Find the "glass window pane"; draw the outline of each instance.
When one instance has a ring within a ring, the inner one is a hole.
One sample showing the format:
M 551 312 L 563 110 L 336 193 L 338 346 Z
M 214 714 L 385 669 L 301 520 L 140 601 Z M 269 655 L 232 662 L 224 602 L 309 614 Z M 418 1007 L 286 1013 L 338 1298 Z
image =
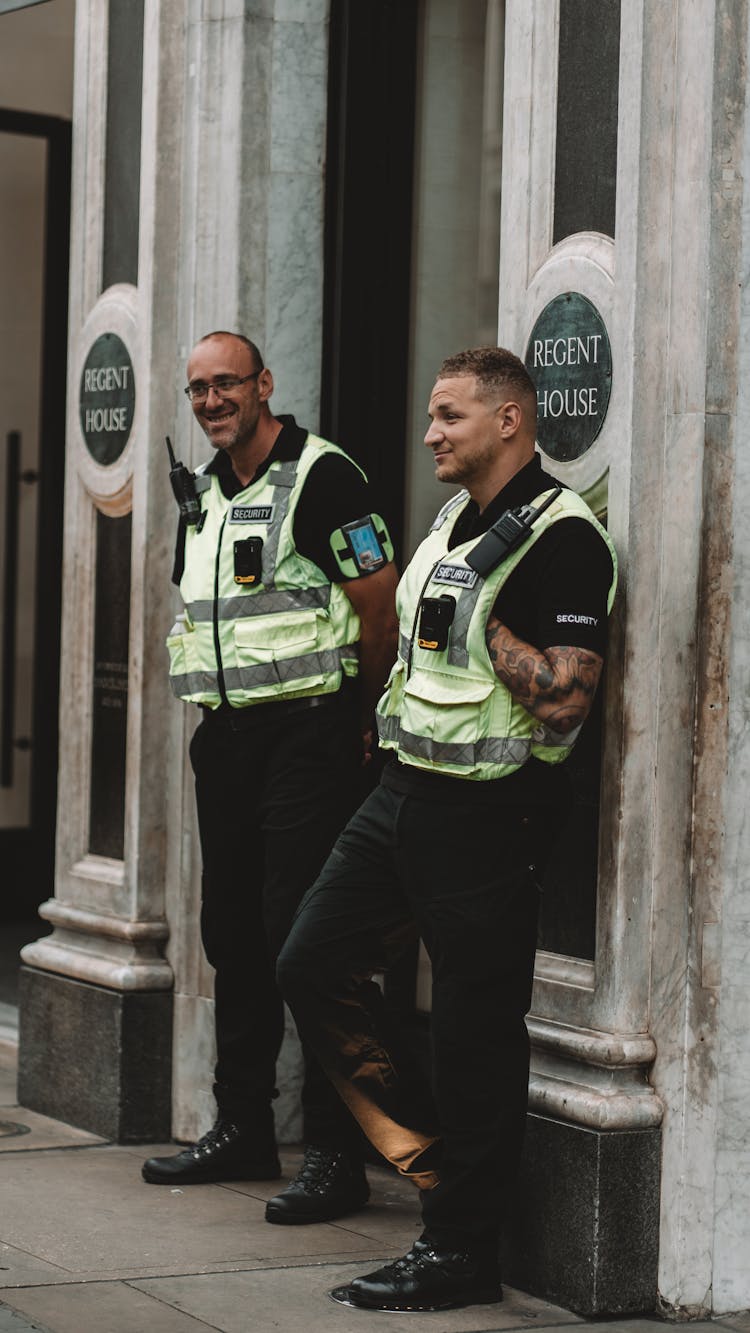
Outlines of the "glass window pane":
M 130 515 L 115 518 L 96 512 L 96 568 L 93 703 L 89 848 L 92 853 L 117 859 L 124 858 L 124 837 L 130 590 L 132 524 Z
M 596 231 L 614 237 L 615 226 L 620 26 L 620 0 L 560 0 L 556 154 L 553 244 L 578 231 Z
M 144 0 L 109 0 L 108 78 L 103 259 L 103 290 L 117 282 L 137 283 L 138 271 L 143 43 Z

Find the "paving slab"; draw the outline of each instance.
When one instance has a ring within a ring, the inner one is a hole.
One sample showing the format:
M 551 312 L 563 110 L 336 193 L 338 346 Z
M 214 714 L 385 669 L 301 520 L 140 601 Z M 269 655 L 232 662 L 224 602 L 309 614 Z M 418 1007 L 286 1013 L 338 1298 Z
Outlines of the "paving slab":
M 264 1219 L 264 1200 L 222 1186 L 208 1185 L 179 1189 L 146 1185 L 133 1168 L 133 1155 L 113 1145 L 86 1150 L 7 1154 L 2 1161 L 3 1208 L 0 1220 L 0 1240 L 73 1276 L 202 1271 L 215 1266 L 252 1266 L 259 1260 L 285 1261 L 295 1257 L 323 1258 L 333 1254 L 383 1253 L 383 1244 L 334 1224 L 299 1227 L 269 1226 Z
M 9 1288 L 59 1282 L 66 1279 L 66 1271 L 58 1266 L 39 1259 L 25 1250 L 7 1242 L 0 1244 L 0 1291 Z M 14 1229 L 14 1221 L 4 1216 L 0 1224 L 0 1230 L 11 1234 Z
M 0 1305 L 0 1333 L 50 1333 L 49 1329 L 37 1321 L 29 1322 L 25 1316 L 4 1305 Z
M 278 1257 L 267 1259 L 214 1261 L 204 1265 L 181 1266 L 177 1265 L 137 1265 L 115 1269 L 98 1268 L 73 1272 L 37 1261 L 37 1267 L 31 1259 L 26 1267 L 21 1262 L 6 1274 L 0 1273 L 0 1295 L 1 1300 L 10 1300 L 12 1292 L 21 1287 L 39 1286 L 72 1285 L 83 1283 L 134 1282 L 147 1277 L 161 1278 L 262 1271 L 270 1269 L 305 1267 L 323 1262 L 334 1264 L 356 1262 L 363 1273 L 389 1260 L 394 1251 L 380 1252 L 369 1246 L 353 1261 L 352 1252 L 325 1254 L 323 1261 L 319 1256 L 306 1254 L 285 1258 L 280 1261 Z
M 338 1230 L 388 1248 L 395 1254 L 409 1248 L 422 1229 L 418 1193 L 410 1183 L 385 1167 L 368 1166 L 367 1173 L 371 1191 L 370 1202 L 366 1207 L 332 1224 Z M 237 1182 L 225 1187 L 264 1201 L 280 1191 L 297 1171 L 302 1161 L 302 1149 L 286 1149 L 281 1151 L 282 1180 L 274 1182 Z
M 60 1288 L 27 1289 L 8 1296 L 6 1301 L 24 1316 L 44 1322 L 21 1326 L 18 1333 L 23 1333 L 24 1328 L 46 1328 L 53 1333 L 146 1333 L 196 1333 L 216 1325 L 208 1325 L 150 1295 L 137 1290 L 123 1283 L 107 1283 L 75 1284 Z M 11 1323 L 9 1333 L 17 1332 Z
M 85 1147 L 104 1144 L 107 1140 L 83 1130 L 65 1124 L 8 1102 L 0 1110 L 0 1154 L 56 1148 Z M 15 1133 L 8 1135 L 2 1128 L 10 1124 L 17 1127 Z
M 677 1328 L 687 1330 L 691 1333 L 717 1333 L 716 1325 L 709 1321 L 666 1321 L 655 1314 L 641 1317 L 620 1318 L 613 1316 L 603 1321 L 597 1321 L 596 1319 L 586 1320 L 586 1333 L 666 1333 Z
M 0 1121 L 26 1132 L 0 1135 L 0 1333 L 268 1333 L 359 1333 L 369 1328 L 379 1333 L 514 1333 L 534 1327 L 540 1333 L 584 1327 L 590 1333 L 639 1333 L 659 1333 L 657 1317 L 591 1321 L 507 1287 L 503 1303 L 435 1314 L 390 1314 L 353 1310 L 330 1301 L 329 1290 L 405 1251 L 421 1229 L 417 1194 L 407 1181 L 380 1167 L 367 1167 L 373 1196 L 367 1208 L 333 1223 L 306 1227 L 269 1226 L 264 1219 L 265 1202 L 295 1174 L 301 1161 L 300 1148 L 282 1150 L 282 1180 L 270 1182 L 235 1182 L 193 1187 L 153 1187 L 141 1180 L 140 1167 L 146 1156 L 176 1153 L 176 1145 L 116 1145 L 16 1107 L 14 1067 L 0 1049 Z M 749 1313 L 693 1324 L 690 1333 L 750 1333 Z
M 162 1301 L 225 1333 L 268 1333 L 275 1329 L 287 1333 L 311 1333 L 312 1329 L 327 1333 L 364 1333 L 368 1327 L 375 1333 L 494 1333 L 531 1327 L 564 1327 L 584 1323 L 579 1317 L 507 1288 L 502 1304 L 469 1307 L 463 1310 L 429 1314 L 395 1314 L 354 1310 L 334 1303 L 328 1294 L 331 1288 L 346 1283 L 359 1273 L 371 1270 L 376 1264 L 319 1265 L 238 1273 L 221 1277 L 212 1275 L 143 1280 L 131 1284 L 144 1292 L 157 1293 Z

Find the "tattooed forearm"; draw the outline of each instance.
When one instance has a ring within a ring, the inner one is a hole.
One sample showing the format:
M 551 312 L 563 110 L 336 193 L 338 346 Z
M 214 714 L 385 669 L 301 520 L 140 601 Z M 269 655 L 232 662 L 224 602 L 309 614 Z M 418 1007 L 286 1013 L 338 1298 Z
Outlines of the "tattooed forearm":
M 588 714 L 601 673 L 603 659 L 595 653 L 576 647 L 553 647 L 540 651 L 516 637 L 496 617 L 490 617 L 485 634 L 489 656 L 496 674 L 517 701 L 534 716 L 558 733 L 567 734 L 580 726 Z

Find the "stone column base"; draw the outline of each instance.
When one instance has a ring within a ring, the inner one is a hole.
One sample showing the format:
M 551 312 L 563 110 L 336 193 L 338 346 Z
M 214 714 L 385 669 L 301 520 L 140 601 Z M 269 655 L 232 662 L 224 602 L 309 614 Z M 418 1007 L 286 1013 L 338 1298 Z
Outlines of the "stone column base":
M 168 991 L 118 991 L 22 965 L 20 973 L 18 1101 L 22 1106 L 117 1142 L 156 1142 L 169 1140 L 171 1133 L 172 992 Z
M 503 1274 L 508 1283 L 584 1316 L 649 1312 L 656 1308 L 658 1251 L 661 1132 L 658 1128 L 602 1131 L 529 1114 L 517 1197 L 510 1211 Z

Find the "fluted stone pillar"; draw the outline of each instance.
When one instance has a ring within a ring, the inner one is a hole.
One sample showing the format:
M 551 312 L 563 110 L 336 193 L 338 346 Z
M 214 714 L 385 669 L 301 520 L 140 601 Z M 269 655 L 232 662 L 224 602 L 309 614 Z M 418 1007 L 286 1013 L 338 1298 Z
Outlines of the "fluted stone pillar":
M 182 233 L 177 350 L 173 373 L 182 386 L 187 356 L 196 339 L 214 329 L 240 330 L 257 343 L 276 380 L 271 410 L 292 413 L 310 430 L 318 427 L 323 299 L 323 232 L 328 40 L 328 4 L 319 0 L 189 0 L 185 35 L 186 99 L 181 197 Z M 167 902 L 171 933 L 168 955 L 175 969 L 174 1131 L 190 1139 L 210 1123 L 215 1110 L 212 1094 L 213 1040 L 212 974 L 201 954 L 197 933 L 199 906 L 199 861 L 191 774 L 185 768 L 173 793 L 173 809 L 179 810 L 183 836 L 169 838 Z M 290 1020 L 277 1076 L 281 1095 L 274 1105 L 277 1133 L 282 1142 L 298 1139 L 302 1128 L 298 1097 L 301 1075 L 298 1043 Z M 211 454 L 181 391 L 176 394 L 176 431 L 183 457 L 197 465 Z M 171 721 L 181 749 L 197 723 L 197 711 L 173 702 Z
M 109 24 L 119 17 L 104 0 L 80 0 L 76 10 L 74 137 L 60 723 L 60 753 L 55 896 L 39 910 L 53 932 L 24 949 L 20 1002 L 19 1097 L 24 1104 L 120 1141 L 169 1136 L 173 971 L 163 952 L 168 933 L 164 901 L 167 848 L 167 769 L 171 743 L 163 644 L 163 626 L 169 615 L 169 492 L 160 442 L 172 427 L 179 226 L 174 200 L 179 181 L 183 70 L 181 3 L 145 0 L 143 48 L 130 65 L 124 91 L 108 73 Z M 107 168 L 118 115 L 121 140 L 141 128 L 140 151 Z M 134 215 L 129 245 L 123 245 L 117 191 L 125 187 Z M 105 286 L 107 274 L 128 276 Z
M 212 1119 L 213 981 L 199 941 L 200 861 L 187 741 L 199 717 L 169 694 L 164 640 L 177 606 L 170 578 L 177 514 L 168 483 L 164 435 L 170 435 L 182 460 L 193 466 L 210 454 L 182 393 L 187 353 L 195 339 L 215 328 L 243 330 L 260 345 L 277 381 L 273 406 L 314 429 L 318 424 L 322 313 L 323 209 L 328 19 L 326 0 L 144 0 L 142 100 L 134 107 L 135 56 L 107 40 L 110 23 L 131 43 L 139 6 L 112 0 L 82 0 L 77 4 L 75 135 L 68 406 L 60 779 L 55 897 L 40 909 L 53 933 L 23 950 L 19 1092 L 24 1103 L 109 1136 L 127 1139 L 198 1135 Z M 276 1125 L 282 1140 L 298 1135 L 299 1052 L 291 1032 L 282 1067 Z M 126 162 L 140 108 L 140 157 L 135 178 L 123 183 L 117 124 L 124 130 Z M 117 212 L 138 197 L 136 265 Z M 135 400 L 107 397 L 108 385 L 125 377 Z M 114 378 L 106 379 L 108 348 L 118 348 Z M 101 415 L 111 405 L 132 417 L 124 434 L 122 417 Z M 86 422 L 103 427 L 105 437 L 91 444 Z
M 519 1208 L 522 1220 L 509 1262 L 509 1276 L 584 1313 L 656 1308 L 680 1317 L 725 1312 L 750 1305 L 747 1074 L 747 1023 L 740 1020 L 748 919 L 746 787 L 747 619 L 744 595 L 747 471 L 747 314 L 741 281 L 747 269 L 748 214 L 741 183 L 747 176 L 747 5 L 743 3 L 630 3 L 621 5 L 615 236 L 581 231 L 553 242 L 558 35 L 562 5 L 507 0 L 500 343 L 524 349 L 538 315 L 555 296 L 577 291 L 598 307 L 612 346 L 611 400 L 601 433 L 583 457 L 550 466 L 565 481 L 600 500 L 621 559 L 621 581 L 612 626 L 606 691 L 594 960 L 540 952 L 531 1024 L 532 1059 L 530 1127 Z

